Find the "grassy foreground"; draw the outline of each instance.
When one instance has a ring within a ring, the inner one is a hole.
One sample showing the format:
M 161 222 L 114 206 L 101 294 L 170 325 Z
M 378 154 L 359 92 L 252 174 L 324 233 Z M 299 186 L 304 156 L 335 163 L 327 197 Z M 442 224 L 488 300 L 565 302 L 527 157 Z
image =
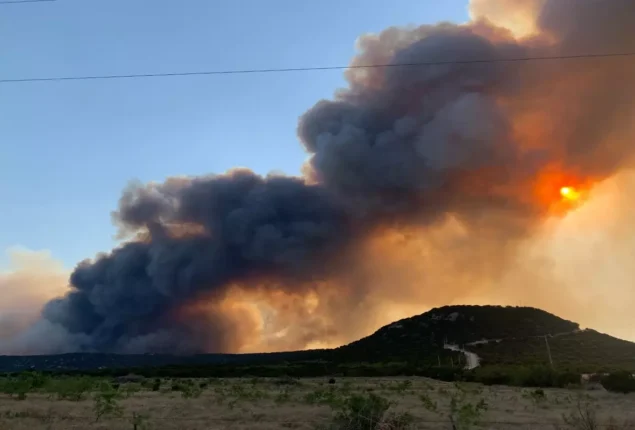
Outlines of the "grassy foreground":
M 289 378 L 189 379 L 140 379 L 133 382 L 118 382 L 109 378 L 81 377 L 46 377 L 37 373 L 16 378 L 0 380 L 0 430 L 120 429 L 190 429 L 307 429 L 352 430 L 449 429 L 467 430 L 480 428 L 513 429 L 521 428 L 617 429 L 635 428 L 629 424 L 635 422 L 635 396 L 594 391 L 486 386 L 480 384 L 443 382 L 418 377 L 386 378 L 339 378 L 332 383 L 324 378 L 293 379 Z

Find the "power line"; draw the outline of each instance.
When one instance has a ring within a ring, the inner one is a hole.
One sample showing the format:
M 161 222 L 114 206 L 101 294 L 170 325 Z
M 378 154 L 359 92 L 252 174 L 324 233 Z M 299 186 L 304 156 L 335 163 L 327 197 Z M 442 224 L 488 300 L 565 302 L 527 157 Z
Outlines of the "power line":
M 12 4 L 31 3 L 38 3 L 51 2 L 55 2 L 58 0 L 6 0 L 4 1 L 0 1 L 0 5 Z
M 79 76 L 53 77 L 0 79 L 0 84 L 46 82 L 75 81 L 154 78 L 165 77 L 177 77 L 223 75 L 282 73 L 308 71 L 318 71 L 360 69 L 415 67 L 446 65 L 459 65 L 537 61 L 554 60 L 583 59 L 618 57 L 628 57 L 635 56 L 635 52 L 627 52 L 625 53 L 589 54 L 558 56 L 526 57 L 494 59 L 452 61 L 442 61 L 407 63 L 339 66 L 309 67 L 285 68 L 253 69 L 219 70 L 191 72 L 157 73 L 137 74 L 107 75 Z M 56 1 L 54 0 L 30 0 L 34 1 Z

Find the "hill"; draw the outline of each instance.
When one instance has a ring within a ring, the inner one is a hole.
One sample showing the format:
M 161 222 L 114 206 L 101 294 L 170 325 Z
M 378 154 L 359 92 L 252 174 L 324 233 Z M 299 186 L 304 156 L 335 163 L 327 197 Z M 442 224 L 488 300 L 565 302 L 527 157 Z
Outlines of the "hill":
M 506 366 L 511 365 L 549 365 L 549 354 L 547 350 L 547 341 L 554 367 L 559 368 L 585 371 L 589 372 L 619 369 L 635 371 L 635 343 L 630 342 L 591 330 L 584 330 L 553 336 L 528 338 L 520 339 L 509 339 L 484 344 L 468 345 L 466 349 L 477 354 L 481 359 L 481 365 L 485 366 L 500 365 Z
M 635 344 L 592 330 L 580 330 L 579 324 L 561 318 L 539 309 L 528 307 L 476 306 L 446 306 L 433 309 L 426 313 L 401 320 L 381 328 L 372 335 L 340 348 L 343 358 L 364 357 L 371 361 L 394 361 L 405 360 L 456 366 L 458 362 L 466 363 L 444 347 L 454 345 L 464 351 L 476 354 L 481 367 L 504 366 L 550 366 L 549 352 L 555 369 L 590 373 L 599 371 L 620 370 L 635 371 Z
M 452 372 L 459 371 L 465 366 L 467 353 L 477 354 L 481 367 L 549 365 L 545 336 L 549 343 L 554 364 L 557 369 L 590 372 L 606 369 L 620 369 L 635 371 L 635 344 L 590 330 L 580 330 L 579 325 L 536 308 L 491 306 L 446 306 L 384 326 L 371 335 L 341 347 L 329 350 L 300 351 L 265 354 L 205 354 L 190 356 L 155 355 L 73 354 L 50 356 L 0 357 L 0 372 L 11 372 L 24 370 L 79 371 L 143 370 L 151 374 L 156 369 L 169 369 L 169 374 L 202 374 L 222 376 L 293 374 L 297 376 L 306 375 L 335 374 L 362 375 L 430 373 L 430 369 L 450 368 Z
M 448 355 L 448 351 L 444 348 L 445 344 L 463 345 L 489 339 L 521 339 L 549 334 L 568 333 L 579 329 L 579 324 L 565 320 L 539 309 L 526 307 L 478 306 L 447 306 L 433 309 L 423 314 L 404 319 L 383 327 L 372 335 L 337 349 L 343 358 L 365 357 L 369 360 L 376 361 L 412 359 L 433 356 L 433 361 L 437 361 L 437 354 Z

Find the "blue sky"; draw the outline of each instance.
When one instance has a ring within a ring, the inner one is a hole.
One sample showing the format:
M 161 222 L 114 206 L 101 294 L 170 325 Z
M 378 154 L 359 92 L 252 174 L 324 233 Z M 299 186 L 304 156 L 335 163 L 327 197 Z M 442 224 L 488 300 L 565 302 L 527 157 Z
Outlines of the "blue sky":
M 130 180 L 161 181 L 169 176 L 219 173 L 238 165 L 263 173 L 277 169 L 295 175 L 306 157 L 294 134 L 298 117 L 319 99 L 331 97 L 335 89 L 345 84 L 341 70 L 277 74 L 44 83 L 0 84 L 0 226 L 0 251 L 19 245 L 32 249 L 48 249 L 69 268 L 81 260 L 113 247 L 115 230 L 109 219 L 121 192 Z M 442 20 L 462 22 L 467 19 L 467 0 L 316 0 L 60 0 L 56 2 L 0 6 L 0 79 L 32 77 L 146 73 L 208 70 L 346 65 L 354 53 L 354 41 L 361 33 L 376 32 L 392 25 L 432 23 Z

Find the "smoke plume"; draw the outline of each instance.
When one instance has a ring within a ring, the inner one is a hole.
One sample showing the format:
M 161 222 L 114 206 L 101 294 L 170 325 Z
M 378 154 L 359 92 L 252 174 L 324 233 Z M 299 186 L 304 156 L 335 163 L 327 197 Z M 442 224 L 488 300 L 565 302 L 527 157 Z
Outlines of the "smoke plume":
M 49 336 L 58 332 L 58 337 L 54 339 L 46 339 L 62 347 L 72 347 L 72 345 L 59 344 L 60 336 L 65 337 L 65 333 L 61 328 L 57 330 L 51 328 L 46 321 L 39 321 L 41 308 L 44 303 L 62 295 L 66 292 L 68 283 L 68 273 L 59 262 L 53 260 L 48 251 L 41 251 L 37 252 L 20 248 L 15 248 L 8 251 L 9 263 L 8 270 L 0 271 L 0 294 L 2 298 L 0 305 L 0 340 L 4 340 L 0 345 L 0 352 L 53 352 L 48 350 L 48 342 L 43 342 L 39 334 L 45 331 Z M 23 333 L 30 328 L 28 334 Z
M 298 120 L 298 137 L 309 155 L 303 177 L 259 176 L 245 168 L 198 178 L 171 178 L 162 183 L 134 184 L 125 190 L 113 218 L 127 242 L 108 253 L 80 263 L 71 274 L 68 293 L 45 304 L 38 322 L 17 338 L 40 337 L 47 351 L 178 352 L 268 350 L 330 345 L 343 342 L 394 316 L 386 313 L 386 303 L 398 304 L 407 313 L 409 304 L 447 303 L 465 297 L 505 296 L 497 287 L 513 282 L 530 290 L 529 279 L 557 288 L 548 268 L 536 272 L 540 262 L 530 262 L 527 250 L 548 227 L 549 221 L 576 209 L 560 197 L 560 187 L 572 186 L 587 195 L 593 187 L 631 166 L 635 61 L 627 57 L 505 62 L 511 58 L 635 52 L 635 2 L 628 0 L 530 0 L 522 1 L 476 0 L 471 3 L 472 22 L 460 25 L 446 23 L 412 28 L 389 28 L 381 33 L 361 36 L 352 65 L 440 62 L 444 64 L 421 67 L 354 68 L 346 72 L 348 87 L 337 91 L 332 100 L 321 100 Z M 495 60 L 489 63 L 465 63 L 484 59 Z M 529 269 L 520 272 L 519 260 Z

